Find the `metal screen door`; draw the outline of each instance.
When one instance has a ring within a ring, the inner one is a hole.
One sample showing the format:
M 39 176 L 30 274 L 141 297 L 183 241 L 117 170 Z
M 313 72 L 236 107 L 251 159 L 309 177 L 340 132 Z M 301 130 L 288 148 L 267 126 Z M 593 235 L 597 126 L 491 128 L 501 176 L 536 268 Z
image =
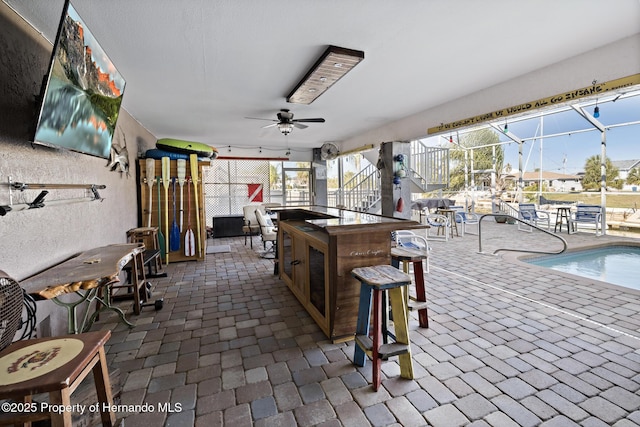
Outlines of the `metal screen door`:
M 307 168 L 284 168 L 283 173 L 284 205 L 294 206 L 299 205 L 311 205 L 311 170 Z

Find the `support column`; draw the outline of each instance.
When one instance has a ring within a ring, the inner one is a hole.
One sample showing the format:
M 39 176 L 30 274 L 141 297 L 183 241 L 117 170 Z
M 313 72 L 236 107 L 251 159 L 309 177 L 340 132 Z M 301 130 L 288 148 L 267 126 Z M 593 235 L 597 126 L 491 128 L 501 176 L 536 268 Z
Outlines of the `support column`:
M 380 155 L 384 164 L 384 168 L 380 170 L 381 176 L 381 204 L 383 216 L 407 219 L 411 219 L 411 182 L 409 177 L 411 168 L 409 164 L 410 152 L 410 143 L 402 141 L 394 141 L 381 143 Z M 396 160 L 398 155 L 404 155 L 405 173 L 404 177 L 399 176 L 400 163 Z M 402 197 L 403 203 L 403 207 L 402 212 L 397 211 L 398 203 Z M 398 178 L 399 184 L 394 184 L 394 178 Z
M 313 175 L 312 184 L 312 204 L 322 206 L 328 206 L 327 166 L 327 162 L 321 158 L 320 152 L 320 148 L 313 148 L 313 154 L 312 171 Z

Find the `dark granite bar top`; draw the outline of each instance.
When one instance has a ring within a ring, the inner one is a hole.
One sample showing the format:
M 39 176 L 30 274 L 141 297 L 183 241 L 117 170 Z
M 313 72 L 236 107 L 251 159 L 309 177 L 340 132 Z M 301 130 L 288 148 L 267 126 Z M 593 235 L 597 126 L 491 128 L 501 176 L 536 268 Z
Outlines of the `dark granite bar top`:
M 361 231 L 364 229 L 372 230 L 372 226 L 378 231 L 386 230 L 391 231 L 402 229 L 427 228 L 424 224 L 411 220 L 387 217 L 379 215 L 329 207 L 319 206 L 312 206 L 293 207 L 289 208 L 285 207 L 277 209 L 280 219 L 292 219 L 305 220 L 305 222 L 325 230 L 331 234 L 342 232 L 348 232 Z

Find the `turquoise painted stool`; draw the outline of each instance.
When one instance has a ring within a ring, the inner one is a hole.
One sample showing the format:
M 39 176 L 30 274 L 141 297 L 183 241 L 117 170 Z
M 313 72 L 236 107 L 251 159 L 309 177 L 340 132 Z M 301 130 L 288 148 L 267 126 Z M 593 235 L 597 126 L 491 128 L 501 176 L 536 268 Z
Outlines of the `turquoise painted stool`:
M 381 384 L 380 372 L 382 359 L 398 355 L 402 378 L 413 379 L 413 368 L 409 338 L 408 321 L 408 311 L 406 293 L 411 282 L 410 276 L 390 265 L 369 266 L 352 269 L 352 275 L 360 281 L 361 285 L 355 342 L 354 364 L 361 367 L 365 366 L 367 356 L 372 360 L 373 380 L 373 387 L 376 392 Z M 384 296 L 383 292 L 388 292 L 394 316 L 394 343 L 383 343 L 383 330 L 386 338 L 387 327 L 382 309 Z M 371 322 L 371 314 L 373 310 L 373 322 Z M 369 331 L 372 323 L 373 330 Z

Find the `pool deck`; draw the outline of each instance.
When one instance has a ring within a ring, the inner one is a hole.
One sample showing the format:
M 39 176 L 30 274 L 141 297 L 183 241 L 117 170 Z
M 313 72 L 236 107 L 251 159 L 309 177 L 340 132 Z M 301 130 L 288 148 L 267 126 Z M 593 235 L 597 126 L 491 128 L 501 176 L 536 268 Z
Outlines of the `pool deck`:
M 166 306 L 158 312 L 146 307 L 138 317 L 132 314 L 130 301 L 119 302 L 136 328 L 128 329 L 105 315 L 94 327 L 113 330 L 107 353 L 110 368 L 120 368 L 123 390 L 120 403 L 135 404 L 162 402 L 182 403 L 180 413 L 120 413 L 128 427 L 158 425 L 185 426 L 311 426 L 423 426 L 640 426 L 640 292 L 523 263 L 514 252 L 491 253 L 500 247 L 559 250 L 563 244 L 544 233 L 518 231 L 515 225 L 497 224 L 490 218 L 483 221 L 483 253 L 478 253 L 478 236 L 469 234 L 444 241 L 431 241 L 430 273 L 426 274 L 430 329 L 419 328 L 416 313 L 411 313 L 410 325 L 415 379 L 401 379 L 397 357 L 382 363 L 383 381 L 378 393 L 371 388 L 371 364 L 359 369 L 353 365 L 353 343 L 331 344 L 280 279 L 272 275 L 273 263 L 255 252 L 263 247 L 256 236 L 253 251 L 241 237 L 210 240 L 213 245 L 230 245 L 230 252 L 207 255 L 205 262 L 181 262 L 167 266 L 168 278 L 154 279 L 154 298 L 164 296 Z M 640 239 L 581 232 L 571 235 L 561 234 L 571 249 L 621 241 L 640 244 Z

